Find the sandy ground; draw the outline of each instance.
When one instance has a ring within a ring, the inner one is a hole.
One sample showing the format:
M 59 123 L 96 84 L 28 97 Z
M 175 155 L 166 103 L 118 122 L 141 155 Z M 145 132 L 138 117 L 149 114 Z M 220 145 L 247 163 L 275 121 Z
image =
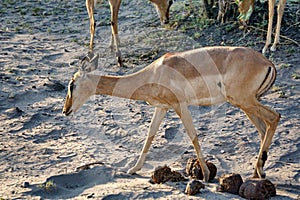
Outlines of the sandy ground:
M 64 199 L 68 198 L 81 199 L 91 198 L 116 199 L 194 199 L 242 199 L 232 194 L 216 192 L 217 180 L 206 184 L 206 188 L 194 197 L 184 195 L 184 190 L 187 182 L 168 182 L 164 184 L 150 184 L 149 180 L 154 167 L 165 165 L 184 173 L 187 158 L 195 156 L 193 148 L 179 119 L 173 111 L 169 111 L 153 143 L 143 169 L 134 176 L 121 172 L 134 164 L 142 148 L 154 109 L 143 102 L 104 96 L 93 96 L 73 118 L 66 118 L 61 113 L 68 82 L 76 70 L 80 59 L 88 51 L 89 36 L 87 15 L 83 1 L 74 0 L 70 1 L 49 0 L 39 1 L 3 0 L 0 10 L 0 151 L 0 199 Z M 119 22 L 121 49 L 126 67 L 121 70 L 116 66 L 116 62 L 108 47 L 110 42 L 109 9 L 107 1 L 96 7 L 97 30 L 95 50 L 101 55 L 99 73 L 119 75 L 131 73 L 146 66 L 156 58 L 167 52 L 184 50 L 209 45 L 216 45 L 216 42 L 207 42 L 208 33 L 202 32 L 203 43 L 191 37 L 192 29 L 187 32 L 161 27 L 155 10 L 151 4 L 144 0 L 131 1 L 123 0 L 120 11 Z M 261 100 L 283 115 L 273 139 L 265 169 L 268 177 L 277 187 L 277 196 L 271 199 L 300 199 L 300 139 L 299 135 L 300 59 L 299 47 L 291 43 L 280 47 L 278 51 L 269 55 L 279 72 L 273 89 Z M 210 107 L 190 107 L 202 147 L 206 157 L 218 167 L 217 177 L 224 173 L 240 173 L 244 179 L 251 177 L 259 145 L 258 134 L 243 112 L 227 104 Z M 253 48 L 260 51 L 264 37 L 258 37 L 253 33 L 247 33 L 253 42 Z M 90 162 L 101 162 L 91 169 L 74 172 L 77 167 Z M 243 45 L 243 35 L 237 35 L 235 39 L 235 45 Z M 171 15 L 186 2 L 180 1 L 175 3 Z

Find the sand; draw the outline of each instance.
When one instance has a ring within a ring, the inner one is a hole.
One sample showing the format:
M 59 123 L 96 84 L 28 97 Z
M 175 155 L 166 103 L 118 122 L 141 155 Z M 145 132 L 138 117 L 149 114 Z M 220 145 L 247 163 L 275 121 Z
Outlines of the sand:
M 195 196 L 188 196 L 183 193 L 187 182 L 169 182 L 162 184 L 150 184 L 149 179 L 155 167 L 166 165 L 177 171 L 184 172 L 187 159 L 196 155 L 178 116 L 172 110 L 168 112 L 153 143 L 144 166 L 136 175 L 129 175 L 123 172 L 133 166 L 142 148 L 154 109 L 146 103 L 142 102 L 106 96 L 96 96 L 91 98 L 74 117 L 68 118 L 61 114 L 68 82 L 77 69 L 80 59 L 88 52 L 89 34 L 89 24 L 84 2 L 76 0 L 70 1 L 11 1 L 3 0 L 0 10 L 0 169 L 0 199 L 84 199 L 88 198 L 105 199 L 241 199 L 238 195 L 216 192 L 217 178 L 211 183 L 205 183 L 206 188 Z M 151 4 L 145 0 L 129 1 L 123 0 L 119 16 L 119 26 L 121 45 L 125 67 L 121 69 L 116 65 L 116 60 L 109 50 L 110 34 L 108 1 L 96 6 L 97 31 L 95 39 L 95 51 L 100 54 L 99 73 L 117 75 L 129 74 L 141 69 L 166 52 L 184 50 L 204 46 L 204 44 L 194 40 L 190 35 L 176 29 L 169 29 L 161 26 L 155 10 Z M 300 139 L 299 135 L 300 121 L 299 117 L 300 77 L 299 47 L 290 44 L 271 54 L 270 58 L 276 66 L 278 73 L 275 85 L 266 96 L 262 98 L 263 103 L 279 112 L 282 117 L 276 131 L 265 168 L 268 177 L 277 187 L 277 196 L 271 199 L 300 199 Z M 198 134 L 200 143 L 206 157 L 218 167 L 217 177 L 224 173 L 239 172 L 244 179 L 251 177 L 260 143 L 258 134 L 243 112 L 228 104 L 223 104 L 210 107 L 194 107 L 190 108 Z M 94 162 L 99 162 L 89 169 L 76 171 L 77 167 Z M 179 8 L 184 2 L 176 2 L 173 9 Z M 259 51 L 263 44 L 261 42 L 255 49 Z M 295 50 L 290 52 L 285 50 L 289 48 Z

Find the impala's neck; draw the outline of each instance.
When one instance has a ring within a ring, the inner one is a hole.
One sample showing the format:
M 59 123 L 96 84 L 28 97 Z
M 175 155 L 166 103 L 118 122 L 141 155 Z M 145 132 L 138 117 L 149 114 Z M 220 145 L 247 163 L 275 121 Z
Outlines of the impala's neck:
M 98 95 L 102 94 L 107 95 L 125 98 L 137 100 L 145 100 L 147 99 L 145 95 L 143 95 L 143 90 L 138 86 L 140 81 L 138 79 L 140 78 L 133 76 L 125 76 L 121 77 L 115 76 L 107 76 L 93 75 L 93 79 L 94 83 L 98 83 L 96 89 L 95 94 Z
M 114 92 L 114 88 L 117 83 L 119 79 L 119 77 L 111 76 L 97 76 L 95 80 L 95 83 L 97 83 L 96 91 L 95 94 L 98 95 L 103 94 L 112 96 Z

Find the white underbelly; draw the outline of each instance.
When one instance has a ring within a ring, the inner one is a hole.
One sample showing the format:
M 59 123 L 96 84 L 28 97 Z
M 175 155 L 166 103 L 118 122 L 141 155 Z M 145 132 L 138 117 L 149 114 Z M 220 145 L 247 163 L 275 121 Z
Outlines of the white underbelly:
M 199 106 L 209 106 L 222 103 L 226 102 L 226 100 L 224 96 L 222 95 L 220 95 L 218 96 L 206 98 L 196 99 L 191 99 L 188 103 L 188 105 Z

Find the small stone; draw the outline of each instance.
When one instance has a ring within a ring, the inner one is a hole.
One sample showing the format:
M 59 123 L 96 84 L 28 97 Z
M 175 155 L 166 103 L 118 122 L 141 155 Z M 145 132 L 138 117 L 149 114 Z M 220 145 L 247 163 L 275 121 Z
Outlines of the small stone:
M 204 189 L 205 188 L 204 184 L 199 181 L 200 180 L 196 180 L 192 179 L 194 180 L 189 181 L 186 187 L 185 192 L 186 194 L 190 195 L 194 195 L 198 193 L 199 191 L 200 193 L 200 189 Z
M 176 182 L 180 181 L 184 181 L 185 179 L 179 172 L 173 171 L 169 167 L 165 165 L 166 166 L 161 167 L 160 165 L 158 168 L 156 168 L 151 178 L 150 182 L 153 183 L 158 183 L 156 184 L 164 183 L 168 181 Z
M 155 170 L 152 176 L 151 175 L 151 180 L 153 183 L 157 183 L 157 184 L 166 182 L 168 179 L 169 174 L 171 173 L 171 169 L 165 165 L 165 166 L 162 167 L 160 166 L 157 168 Z
M 92 194 L 87 195 L 87 198 L 93 198 L 95 193 L 90 193 Z
M 241 178 L 240 174 L 231 173 L 229 174 L 223 174 L 219 179 L 220 187 L 219 185 L 218 191 L 222 192 L 226 192 L 234 194 L 238 194 L 239 192 L 240 186 L 242 185 L 243 181 L 242 176 Z
M 166 140 L 171 140 L 175 138 L 175 136 L 178 131 L 176 127 L 170 127 L 165 130 L 164 138 L 168 139 Z
M 30 186 L 30 183 L 26 181 L 22 183 L 21 187 L 26 188 Z
M 15 98 L 15 95 L 12 91 L 8 96 L 9 99 L 11 99 Z
M 245 181 L 241 186 L 239 190 L 239 195 L 244 198 L 249 199 L 268 199 L 271 197 L 277 196 L 276 195 L 276 189 L 273 183 L 270 181 L 266 179 L 264 179 L 252 178 Z

